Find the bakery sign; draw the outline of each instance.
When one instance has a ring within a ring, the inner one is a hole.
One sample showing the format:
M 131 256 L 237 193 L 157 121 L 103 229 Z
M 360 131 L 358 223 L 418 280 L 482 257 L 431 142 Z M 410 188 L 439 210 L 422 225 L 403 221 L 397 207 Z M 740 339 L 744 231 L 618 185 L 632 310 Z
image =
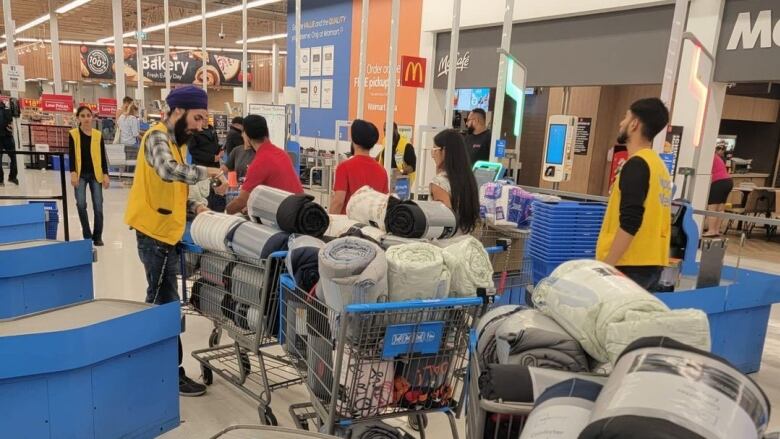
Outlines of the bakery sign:
M 215 86 L 225 85 L 232 86 L 243 85 L 243 76 L 241 66 L 241 54 L 225 52 L 209 52 L 205 54 L 199 50 L 171 51 L 170 58 L 166 63 L 164 52 L 145 52 L 141 63 L 145 83 L 164 83 L 166 69 L 170 71 L 171 82 L 179 84 L 191 84 L 202 85 L 204 78 L 204 73 L 208 85 Z M 81 70 L 83 78 L 114 79 L 114 63 L 115 53 L 111 47 L 95 46 L 81 46 Z M 129 82 L 138 82 L 139 76 L 136 48 L 125 47 L 122 54 L 125 76 Z M 204 67 L 204 57 L 208 57 L 208 61 Z

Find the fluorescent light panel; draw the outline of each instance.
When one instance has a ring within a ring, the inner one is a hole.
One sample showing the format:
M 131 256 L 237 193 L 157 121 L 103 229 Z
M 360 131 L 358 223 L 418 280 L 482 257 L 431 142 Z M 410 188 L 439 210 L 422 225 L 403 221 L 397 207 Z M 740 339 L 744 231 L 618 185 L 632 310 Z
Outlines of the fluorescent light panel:
M 56 13 L 63 14 L 86 4 L 92 0 L 74 0 L 64 5 L 57 9 L 56 8 Z
M 281 33 L 277 34 L 251 38 L 247 39 L 247 43 L 253 43 L 278 39 L 285 38 L 289 35 L 286 33 Z M 238 40 L 235 44 L 243 44 L 243 40 Z
M 50 14 L 45 14 L 15 29 L 14 35 L 15 35 L 30 29 L 50 20 L 51 16 Z M 56 13 L 63 14 L 84 5 L 85 4 L 90 2 L 92 0 L 75 0 L 64 5 L 57 9 L 56 8 Z M 6 38 L 6 34 L 3 34 L 0 38 Z M 1 48 L 6 46 L 0 46 Z
M 243 6 L 238 5 L 236 6 L 230 7 L 208 12 L 204 15 L 208 19 L 213 18 L 241 11 Z M 169 29 L 175 27 L 199 21 L 204 17 L 201 13 L 193 16 L 171 21 L 167 24 Z M 257 0 L 247 3 L 247 9 L 250 9 L 260 7 L 281 1 L 282 0 Z M 141 30 L 146 33 L 150 33 L 166 29 L 164 23 L 160 23 L 143 29 Z M 113 40 L 113 36 L 108 37 L 97 40 L 98 43 L 105 43 Z M 134 36 L 136 32 L 127 32 L 122 35 L 124 39 Z

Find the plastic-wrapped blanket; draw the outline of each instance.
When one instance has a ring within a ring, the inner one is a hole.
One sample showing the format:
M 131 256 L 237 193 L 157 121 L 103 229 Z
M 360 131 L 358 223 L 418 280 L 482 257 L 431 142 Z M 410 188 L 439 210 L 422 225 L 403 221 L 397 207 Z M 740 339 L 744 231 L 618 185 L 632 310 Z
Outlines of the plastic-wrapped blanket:
M 484 364 L 498 363 L 498 358 L 496 348 L 497 345 L 496 332 L 505 318 L 517 313 L 521 312 L 527 308 L 519 305 L 503 305 L 494 307 L 485 313 L 480 319 L 476 327 L 477 343 L 477 349 L 476 354 L 478 359 Z
M 221 252 L 229 252 L 228 241 L 229 237 L 232 231 L 241 224 L 248 222 L 238 216 L 208 211 L 197 215 L 193 221 L 190 230 L 193 242 L 204 249 Z
M 345 305 L 356 303 L 375 303 L 382 297 L 386 297 L 388 289 L 387 275 L 388 269 L 384 251 L 374 243 L 360 238 L 345 237 L 333 240 L 320 250 L 319 257 L 319 263 L 320 281 L 317 286 L 318 296 L 324 298 L 327 305 L 338 311 L 343 311 Z
M 614 438 L 619 439 L 759 439 L 766 430 L 770 414 L 769 400 L 758 385 L 723 359 L 709 353 L 685 345 L 667 337 L 650 337 L 633 342 L 619 358 L 592 411 L 589 423 L 578 439 Z
M 388 269 L 388 280 L 389 300 L 394 302 L 417 299 L 432 299 L 448 297 L 451 275 L 444 262 L 444 258 L 441 249 L 431 244 L 425 243 L 413 243 L 389 247 L 386 253 Z
M 341 215 L 329 214 L 329 226 L 324 235 L 330 238 L 337 238 L 348 232 L 353 226 L 364 226 L 359 222 L 351 219 L 346 215 Z
M 596 400 L 602 389 L 602 385 L 586 380 L 581 380 L 575 378 L 557 384 L 547 389 L 536 401 L 523 429 L 520 439 L 553 438 L 576 438 L 588 424 Z
M 241 258 L 248 260 L 250 263 L 268 258 L 272 252 L 287 250 L 289 234 L 270 226 L 248 222 L 243 222 L 234 230 L 229 242 L 230 249 Z
M 505 317 L 495 332 L 496 340 L 496 348 L 499 364 L 513 364 L 579 372 L 588 370 L 588 359 L 579 343 L 575 340 L 553 320 L 535 309 L 525 309 Z
M 485 364 L 478 379 L 481 398 L 489 400 L 502 400 L 508 402 L 533 403 L 549 388 L 561 382 L 575 378 L 581 380 L 587 380 L 602 385 L 607 381 L 608 377 L 590 374 L 556 370 L 512 364 Z
M 393 235 L 407 238 L 440 239 L 448 238 L 454 235 L 457 231 L 456 219 L 454 213 L 442 203 L 437 201 L 404 201 L 397 203 L 393 203 L 388 209 L 385 219 L 385 229 Z
M 670 311 L 666 305 L 609 265 L 593 260 L 576 260 L 563 263 L 547 278 L 540 282 L 534 290 L 533 299 L 535 307 L 551 317 L 580 343 L 585 351 L 598 362 L 614 361 L 621 348 L 632 341 L 647 336 L 664 334 L 670 336 L 703 349 L 709 349 L 709 336 L 702 337 L 706 321 L 701 314 L 689 311 Z M 659 313 L 666 313 L 665 319 L 659 319 Z M 675 327 L 670 327 L 669 322 L 674 322 Z
M 319 280 L 319 252 L 326 244 L 322 241 L 313 237 L 302 235 L 292 235 L 289 240 L 287 257 L 285 261 L 287 270 L 295 279 L 296 286 L 308 292 L 316 285 Z
M 349 219 L 361 223 L 370 225 L 385 230 L 385 218 L 387 213 L 390 196 L 376 191 L 368 186 L 364 186 L 357 191 L 351 196 L 346 208 L 346 212 Z
M 314 202 L 314 197 L 306 194 L 292 194 L 288 192 L 266 186 L 258 186 L 251 192 L 247 205 L 250 218 L 266 225 L 277 227 L 285 232 L 301 234 L 319 237 L 323 236 L 329 225 L 329 218 L 327 212 L 318 204 Z
M 475 296 L 478 288 L 489 288 L 493 286 L 493 270 L 490 258 L 480 241 L 470 235 L 458 240 L 443 248 L 443 256 L 446 265 L 451 274 L 450 297 L 462 297 Z

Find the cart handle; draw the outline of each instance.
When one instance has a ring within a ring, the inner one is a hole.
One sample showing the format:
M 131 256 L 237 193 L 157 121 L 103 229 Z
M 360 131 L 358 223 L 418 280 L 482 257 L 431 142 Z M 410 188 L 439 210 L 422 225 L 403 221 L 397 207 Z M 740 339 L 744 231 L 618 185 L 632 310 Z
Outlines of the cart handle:
M 375 303 L 369 304 L 353 304 L 345 306 L 345 311 L 355 314 L 388 311 L 424 308 L 440 308 L 456 306 L 477 306 L 482 305 L 483 301 L 478 297 L 472 297 L 470 298 L 452 298 L 424 300 L 414 300 L 398 302 Z

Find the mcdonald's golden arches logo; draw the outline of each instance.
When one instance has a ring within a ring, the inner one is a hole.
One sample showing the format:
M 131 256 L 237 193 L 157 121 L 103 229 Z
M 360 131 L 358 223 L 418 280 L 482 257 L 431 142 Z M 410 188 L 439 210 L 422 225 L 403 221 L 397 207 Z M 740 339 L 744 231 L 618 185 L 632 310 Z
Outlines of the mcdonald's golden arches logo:
M 426 65 L 426 59 L 417 57 L 407 56 L 401 56 L 401 86 L 423 88 L 425 83 Z

